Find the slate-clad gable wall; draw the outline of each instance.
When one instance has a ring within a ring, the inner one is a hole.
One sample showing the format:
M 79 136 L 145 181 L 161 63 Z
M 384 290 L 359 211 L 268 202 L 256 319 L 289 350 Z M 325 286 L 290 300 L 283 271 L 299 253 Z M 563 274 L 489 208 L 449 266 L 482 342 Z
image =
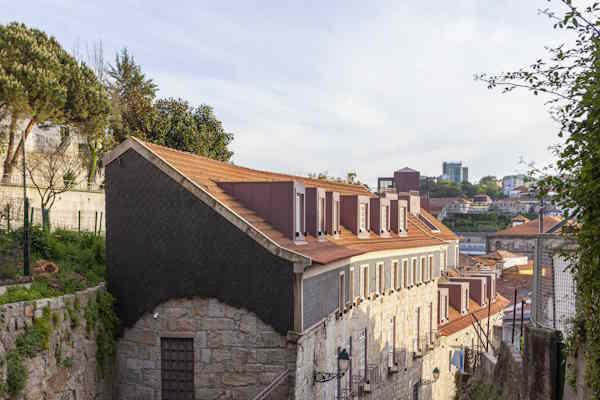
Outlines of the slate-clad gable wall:
M 116 295 L 118 315 L 126 326 L 131 326 L 146 312 L 153 310 L 156 306 L 171 299 L 189 297 L 215 298 L 233 307 L 244 308 L 255 313 L 282 335 L 292 328 L 292 315 L 293 303 L 292 284 L 293 264 L 269 252 L 136 152 L 131 149 L 106 167 L 107 255 L 108 288 Z
M 358 261 L 305 279 L 303 283 L 304 287 L 303 304 L 303 321 L 304 329 L 308 329 L 316 323 L 335 312 L 338 306 L 338 289 L 340 272 L 345 271 L 345 291 L 347 300 L 358 296 L 360 292 L 360 273 L 362 265 L 369 265 L 369 290 L 371 294 L 376 291 L 376 265 L 380 262 L 384 262 L 384 269 L 386 290 L 392 287 L 392 261 L 397 260 L 401 268 L 403 260 L 409 260 L 409 268 L 411 259 L 415 257 L 419 260 L 421 256 L 433 255 L 434 269 L 439 268 L 441 257 L 439 250 L 427 252 L 420 252 L 416 248 L 414 253 L 382 258 L 375 258 L 365 261 Z M 353 268 L 354 280 L 354 294 L 349 294 L 349 286 L 350 268 Z

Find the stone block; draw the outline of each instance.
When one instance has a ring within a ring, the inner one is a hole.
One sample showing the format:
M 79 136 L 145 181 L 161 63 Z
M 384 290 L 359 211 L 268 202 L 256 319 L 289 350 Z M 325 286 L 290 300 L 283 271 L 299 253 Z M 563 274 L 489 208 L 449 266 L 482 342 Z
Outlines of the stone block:
M 158 336 L 152 331 L 136 329 L 132 329 L 127 332 L 125 338 L 130 341 L 135 343 L 149 345 L 158 345 Z
M 142 369 L 142 379 L 145 385 L 155 389 L 161 389 L 161 371 L 158 369 Z
M 219 332 L 222 336 L 222 342 L 224 346 L 247 346 L 250 342 L 247 334 L 241 332 L 235 331 L 221 331 Z
M 24 316 L 30 318 L 34 316 L 34 304 L 26 304 L 24 308 Z
M 221 303 L 217 299 L 211 298 L 208 302 L 208 316 L 213 317 L 224 317 L 225 313 L 225 304 Z
M 255 333 L 257 329 L 257 319 L 255 315 L 253 314 L 246 314 L 241 317 L 240 322 L 240 328 L 239 328 L 241 332 L 250 333 Z
M 202 348 L 207 346 L 207 332 L 205 331 L 198 331 L 195 333 L 194 342 L 195 346 Z
M 198 329 L 207 330 L 233 330 L 235 327 L 235 322 L 233 319 L 223 318 L 203 318 L 205 319 L 196 320 Z
M 204 364 L 207 364 L 211 362 L 212 358 L 212 351 L 209 349 L 200 349 L 200 362 Z
M 256 379 L 254 375 L 245 374 L 241 373 L 224 373 L 222 382 L 224 386 L 244 386 L 251 385 L 255 383 Z

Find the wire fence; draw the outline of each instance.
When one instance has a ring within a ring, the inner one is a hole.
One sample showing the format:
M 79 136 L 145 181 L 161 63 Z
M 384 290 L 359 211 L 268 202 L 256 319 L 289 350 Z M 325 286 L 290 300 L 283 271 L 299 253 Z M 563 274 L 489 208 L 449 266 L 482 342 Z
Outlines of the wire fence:
M 99 235 L 104 234 L 105 220 L 104 210 L 100 210 L 58 209 L 43 210 L 38 207 L 30 207 L 28 211 L 29 222 L 31 226 L 46 226 L 51 229 L 64 229 L 75 230 L 85 232 L 92 232 Z M 0 205 L 0 230 L 14 230 L 22 227 L 24 222 L 24 208 L 22 198 L 5 199 Z
M 576 289 L 573 275 L 570 270 L 566 254 L 573 251 L 575 246 L 572 241 L 562 236 L 554 234 L 542 234 L 537 237 L 536 242 L 534 275 L 533 279 L 532 320 L 536 325 L 560 331 L 565 338 L 570 332 L 572 320 L 575 316 Z

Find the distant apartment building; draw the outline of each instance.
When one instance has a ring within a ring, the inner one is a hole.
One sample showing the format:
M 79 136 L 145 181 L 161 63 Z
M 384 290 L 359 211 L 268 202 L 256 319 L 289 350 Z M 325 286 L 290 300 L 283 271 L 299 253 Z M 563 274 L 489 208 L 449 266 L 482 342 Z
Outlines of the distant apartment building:
M 458 184 L 468 181 L 468 167 L 462 165 L 462 162 L 450 161 L 444 161 L 442 171 L 442 177 L 447 180 L 454 183 Z
M 525 175 L 521 174 L 517 174 L 515 175 L 508 175 L 503 177 L 502 182 L 502 190 L 505 196 L 510 196 L 511 192 L 521 186 L 524 186 L 525 182 Z
M 458 236 L 420 207 L 419 194 L 414 189 L 416 171 L 399 171 L 377 195 L 361 186 L 248 169 L 129 138 L 105 158 L 107 185 L 107 275 L 124 328 L 117 352 L 118 398 L 155 400 L 172 398 L 304 400 L 323 399 L 446 399 L 454 396 L 456 372 L 468 372 L 475 355 L 486 348 L 481 326 L 501 324 L 507 300 L 496 294 L 492 275 L 446 278 L 445 272 L 459 267 Z M 406 181 L 397 182 L 395 178 L 406 173 Z

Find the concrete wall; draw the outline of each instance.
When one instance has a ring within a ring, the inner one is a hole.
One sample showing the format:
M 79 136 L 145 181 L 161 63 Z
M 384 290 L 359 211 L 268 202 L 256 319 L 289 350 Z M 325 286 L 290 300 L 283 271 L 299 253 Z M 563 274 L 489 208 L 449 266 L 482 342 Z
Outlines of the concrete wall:
M 188 299 L 173 299 L 161 304 L 138 320 L 132 328 L 126 329 L 118 344 L 118 369 L 117 373 L 118 399 L 123 400 L 161 400 L 161 354 L 160 337 L 179 337 L 194 338 L 194 383 L 196 400 L 229 399 L 250 399 L 275 379 L 282 371 L 295 369 L 296 346 L 258 318 L 255 314 L 243 309 L 231 307 L 214 299 L 194 298 Z
M 16 339 L 23 334 L 36 318 L 42 317 L 44 308 L 48 307 L 53 317 L 52 328 L 48 351 L 43 351 L 33 358 L 24 358 L 24 365 L 28 372 L 25 389 L 10 400 L 81 400 L 112 399 L 109 373 L 104 380 L 100 378 L 96 361 L 96 343 L 93 335 L 87 334 L 84 310 L 89 301 L 94 299 L 98 291 L 105 289 L 102 285 L 75 294 L 54 298 L 8 304 L 0 306 L 0 354 L 4 361 L 4 355 L 15 348 Z M 6 361 L 0 364 L 0 383 L 6 380 Z M 71 319 L 68 308 L 77 314 L 77 324 Z M 0 399 L 8 399 L 0 394 Z M 70 364 L 64 361 L 70 359 Z
M 58 195 L 50 213 L 50 223 L 53 228 L 79 229 L 79 210 L 81 213 L 81 229 L 87 231 L 93 231 L 96 226 L 101 232 L 105 232 L 105 197 L 103 191 L 70 191 Z M 0 227 L 4 228 L 8 226 L 7 219 L 9 215 L 6 210 L 6 206 L 10 205 L 10 224 L 12 229 L 22 226 L 23 210 L 23 190 L 21 186 L 0 184 L 0 219 Z M 28 187 L 28 195 L 30 206 L 35 208 L 34 215 L 34 224 L 41 224 L 41 205 L 40 198 L 34 187 Z

